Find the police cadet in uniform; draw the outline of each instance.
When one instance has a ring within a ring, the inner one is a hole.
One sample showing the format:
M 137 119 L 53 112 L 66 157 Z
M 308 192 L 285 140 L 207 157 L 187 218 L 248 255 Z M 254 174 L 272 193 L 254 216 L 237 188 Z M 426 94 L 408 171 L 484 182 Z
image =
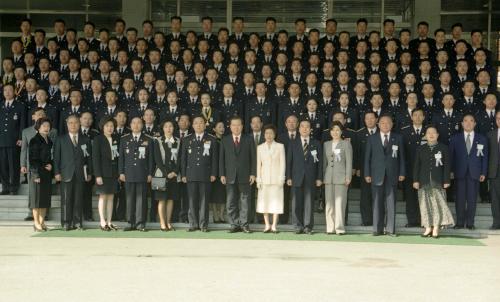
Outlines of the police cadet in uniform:
M 142 232 L 146 232 L 147 203 L 148 183 L 151 183 L 153 172 L 153 140 L 148 136 L 142 133 L 143 122 L 140 117 L 136 117 L 131 120 L 130 125 L 132 132 L 123 136 L 120 142 L 119 166 L 120 180 L 125 183 L 126 196 L 127 200 L 127 209 L 129 226 L 123 230 L 128 231 L 138 230 Z
M 20 102 L 15 100 L 14 87 L 12 84 L 5 84 L 3 87 L 3 93 L 4 101 L 0 108 L 0 160 L 2 164 L 0 166 L 0 172 L 2 187 L 1 195 L 11 194 L 16 195 L 19 187 L 20 179 L 20 149 L 22 141 L 22 131 L 26 125 L 26 107 Z
M 413 180 L 412 175 L 414 161 L 410 159 L 415 159 L 417 155 L 417 150 L 420 145 L 425 144 L 425 130 L 422 122 L 425 120 L 425 114 L 422 108 L 417 108 L 412 111 L 412 125 L 406 126 L 401 129 L 401 134 L 403 137 L 403 141 L 405 149 L 405 153 L 410 160 L 406 160 L 406 166 L 407 176 L 403 183 L 404 198 L 406 203 L 406 208 L 407 222 L 406 227 L 420 227 L 420 214 L 417 190 L 413 188 Z
M 210 194 L 211 183 L 215 181 L 218 174 L 217 160 L 218 156 L 217 143 L 215 138 L 211 135 L 205 133 L 206 122 L 202 116 L 196 116 L 193 120 L 193 125 L 194 133 L 188 136 L 182 141 L 181 148 L 181 170 L 182 182 L 187 183 L 188 196 L 189 200 L 189 208 L 188 217 L 190 226 L 188 230 L 190 232 L 201 229 L 202 232 L 208 232 L 208 221 L 209 215 L 208 206 Z
M 360 210 L 362 226 L 373 226 L 373 216 L 372 197 L 371 186 L 362 176 L 364 173 L 364 160 L 367 141 L 370 136 L 378 133 L 377 122 L 378 118 L 375 112 L 371 111 L 366 111 L 364 114 L 364 119 L 365 127 L 358 130 L 356 139 L 354 141 L 355 145 L 353 147 L 355 152 L 353 164 L 356 171 L 356 176 L 360 178 Z

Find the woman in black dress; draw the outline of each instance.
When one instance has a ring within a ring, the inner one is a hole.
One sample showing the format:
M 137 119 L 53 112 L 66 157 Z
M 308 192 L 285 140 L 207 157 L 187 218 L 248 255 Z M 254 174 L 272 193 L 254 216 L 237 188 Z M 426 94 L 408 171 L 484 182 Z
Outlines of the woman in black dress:
M 36 121 L 35 128 L 37 134 L 29 141 L 29 147 L 30 184 L 29 197 L 30 207 L 33 211 L 34 225 L 34 231 L 39 232 L 46 231 L 45 218 L 47 208 L 51 207 L 52 169 L 52 149 L 53 143 L 48 136 L 51 129 L 51 123 L 49 119 L 45 117 Z
M 117 230 L 117 227 L 111 223 L 113 208 L 114 193 L 116 195 L 118 188 L 118 138 L 113 135 L 116 125 L 116 121 L 111 117 L 103 117 L 100 122 L 99 126 L 101 130 L 101 135 L 97 136 L 93 141 L 92 156 L 93 169 L 96 182 L 96 193 L 99 195 L 98 208 L 100 219 L 100 227 L 102 231 Z
M 173 120 L 167 120 L 161 123 L 162 136 L 158 138 L 154 146 L 154 153 L 155 173 L 156 177 L 166 177 L 166 190 L 155 190 L 155 197 L 158 201 L 158 215 L 160 219 L 160 228 L 162 232 L 175 230 L 171 223 L 173 208 L 173 201 L 179 199 L 179 188 L 178 184 L 179 164 L 179 154 L 180 140 L 173 136 L 175 127 Z
M 224 213 L 225 209 L 226 197 L 226 192 L 225 185 L 221 184 L 220 177 L 217 177 L 215 181 L 212 184 L 210 203 L 211 211 L 212 209 L 214 223 L 225 223 Z M 225 128 L 224 123 L 220 121 L 215 124 L 213 131 L 219 145 L 224 134 Z

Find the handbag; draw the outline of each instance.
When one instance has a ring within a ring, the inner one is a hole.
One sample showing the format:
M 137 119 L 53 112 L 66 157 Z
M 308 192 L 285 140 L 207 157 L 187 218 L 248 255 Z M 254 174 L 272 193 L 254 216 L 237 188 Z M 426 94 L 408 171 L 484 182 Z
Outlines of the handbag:
M 151 186 L 152 190 L 161 191 L 166 191 L 166 178 L 163 174 L 161 170 L 158 168 L 156 168 L 154 175 L 152 178 Z M 161 154 L 162 160 L 164 163 L 165 161 L 165 151 L 163 145 L 163 144 L 159 138 L 158 140 L 159 146 Z

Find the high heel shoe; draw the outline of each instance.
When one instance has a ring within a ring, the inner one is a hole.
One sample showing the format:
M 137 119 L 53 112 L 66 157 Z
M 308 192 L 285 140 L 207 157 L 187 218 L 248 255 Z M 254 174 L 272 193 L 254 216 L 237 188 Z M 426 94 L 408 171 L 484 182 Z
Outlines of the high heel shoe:
M 430 237 L 432 236 L 432 232 L 430 232 L 426 234 L 424 233 L 425 234 L 421 234 L 421 237 L 425 238 Z
M 113 224 L 109 224 L 108 227 L 111 231 L 112 230 L 117 231 L 118 229 L 118 227 L 117 226 Z
M 277 234 L 280 232 L 276 229 L 273 229 L 271 230 L 273 234 Z
M 110 227 L 109 229 L 108 225 L 103 226 L 105 227 L 101 226 L 100 227 L 101 231 L 110 231 Z
M 270 233 L 271 231 L 271 230 L 269 227 L 267 230 L 267 228 L 263 230 L 263 233 Z
M 33 225 L 33 228 L 35 232 L 42 232 L 45 230 L 37 228 L 36 225 Z
M 168 227 L 164 228 L 161 228 L 160 226 L 160 231 L 163 232 L 168 232 L 169 230 L 169 228 Z
M 437 239 L 439 239 L 440 235 L 439 237 L 439 233 L 438 235 L 432 235 L 432 238 Z
M 167 226 L 167 229 L 170 231 L 176 231 L 175 226 L 174 228 L 171 224 L 170 226 Z
M 48 231 L 48 227 L 44 224 L 41 226 L 43 231 Z

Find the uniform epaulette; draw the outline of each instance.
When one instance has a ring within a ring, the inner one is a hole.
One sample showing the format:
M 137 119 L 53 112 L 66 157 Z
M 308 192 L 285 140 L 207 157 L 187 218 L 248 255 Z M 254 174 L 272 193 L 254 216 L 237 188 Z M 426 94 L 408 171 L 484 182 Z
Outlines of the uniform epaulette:
M 192 136 L 192 133 L 190 133 L 185 136 L 183 137 L 186 138 Z
M 404 129 L 408 128 L 412 125 L 409 125 L 402 127 L 401 130 Z
M 350 128 L 346 127 L 346 130 L 354 131 L 356 131 Z
M 94 128 L 91 129 L 89 130 L 95 133 L 98 134 L 101 133 L 96 129 L 92 129 Z
M 144 134 L 145 136 L 151 139 L 156 139 L 152 136 L 147 134 Z
M 213 138 L 217 138 L 215 136 L 209 133 L 207 133 L 207 135 Z
M 331 130 L 328 128 L 326 129 L 324 129 L 323 132 L 326 132 Z
M 367 128 L 365 127 L 363 127 L 359 129 L 355 132 L 359 132 Z
M 122 137 L 123 138 L 131 135 L 131 133 L 125 133 L 127 134 L 123 134 Z

